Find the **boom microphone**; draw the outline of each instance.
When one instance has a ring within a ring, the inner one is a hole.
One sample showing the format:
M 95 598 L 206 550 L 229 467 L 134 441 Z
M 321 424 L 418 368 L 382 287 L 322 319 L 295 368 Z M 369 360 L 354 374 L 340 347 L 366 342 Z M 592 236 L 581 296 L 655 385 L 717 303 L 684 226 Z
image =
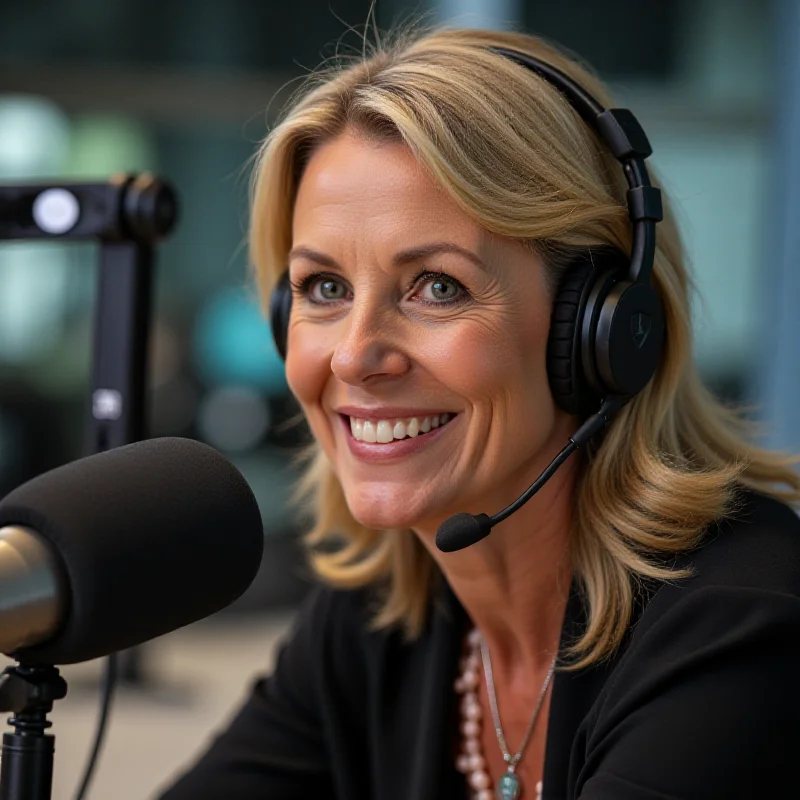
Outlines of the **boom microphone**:
M 15 489 L 0 502 L 0 651 L 28 665 L 74 664 L 130 648 L 210 615 L 232 603 L 247 589 L 259 569 L 263 547 L 263 527 L 256 499 L 240 472 L 215 449 L 190 439 L 164 438 L 135 443 L 90 456 L 43 474 Z
M 519 509 L 539 491 L 573 452 L 586 443 L 604 428 L 610 419 L 624 404 L 625 398 L 615 396 L 606 400 L 598 412 L 587 419 L 571 438 L 567 444 L 526 491 L 511 504 L 495 515 L 460 513 L 445 520 L 438 528 L 435 540 L 437 547 L 444 552 L 458 551 L 478 542 L 487 536 L 495 525 L 504 520 Z

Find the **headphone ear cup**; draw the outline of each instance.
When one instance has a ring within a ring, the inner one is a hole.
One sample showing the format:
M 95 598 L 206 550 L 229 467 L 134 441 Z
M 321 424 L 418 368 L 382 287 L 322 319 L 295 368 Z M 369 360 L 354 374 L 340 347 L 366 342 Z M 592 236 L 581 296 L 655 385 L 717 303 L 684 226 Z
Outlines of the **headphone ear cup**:
M 659 363 L 664 337 L 664 315 L 660 300 L 652 286 L 624 281 L 616 282 L 601 302 L 594 335 L 595 364 L 600 382 L 609 393 L 632 396 L 640 392 L 652 378 Z
M 595 398 L 588 388 L 582 364 L 581 336 L 584 313 L 589 292 L 594 282 L 596 271 L 590 262 L 582 261 L 567 270 L 559 285 L 553 305 L 547 348 L 547 369 L 550 388 L 556 403 L 561 409 L 572 414 L 584 415 L 593 409 Z
M 281 277 L 273 290 L 270 300 L 270 320 L 273 339 L 277 350 L 281 358 L 285 361 L 286 357 L 288 341 L 288 332 L 292 301 L 292 292 L 288 273 L 284 273 Z

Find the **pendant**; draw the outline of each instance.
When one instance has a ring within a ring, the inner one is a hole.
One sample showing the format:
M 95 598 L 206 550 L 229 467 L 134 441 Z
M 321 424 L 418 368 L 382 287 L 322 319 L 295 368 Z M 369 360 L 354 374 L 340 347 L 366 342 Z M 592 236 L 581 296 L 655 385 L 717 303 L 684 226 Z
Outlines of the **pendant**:
M 522 795 L 522 788 L 520 779 L 513 771 L 509 770 L 504 774 L 500 778 L 497 785 L 496 796 L 497 800 L 519 800 Z

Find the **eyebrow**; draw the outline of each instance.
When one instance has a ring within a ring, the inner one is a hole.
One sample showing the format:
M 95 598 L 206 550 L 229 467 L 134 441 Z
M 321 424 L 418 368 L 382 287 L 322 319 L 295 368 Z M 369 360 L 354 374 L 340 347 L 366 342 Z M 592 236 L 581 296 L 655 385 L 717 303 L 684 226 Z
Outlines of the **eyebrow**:
M 392 259 L 393 266 L 400 267 L 433 256 L 445 253 L 454 253 L 465 258 L 482 270 L 486 271 L 486 266 L 476 254 L 469 250 L 453 243 L 447 242 L 436 242 L 410 248 L 399 252 Z M 304 246 L 299 246 L 292 249 L 289 254 L 289 259 L 300 257 L 306 258 L 322 266 L 333 268 L 340 268 L 337 262 L 329 256 Z

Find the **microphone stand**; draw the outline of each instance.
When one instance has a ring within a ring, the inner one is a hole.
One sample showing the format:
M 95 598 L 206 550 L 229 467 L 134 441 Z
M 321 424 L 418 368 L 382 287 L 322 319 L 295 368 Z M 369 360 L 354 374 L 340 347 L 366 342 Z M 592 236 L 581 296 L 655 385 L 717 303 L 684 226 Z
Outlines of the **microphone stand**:
M 121 174 L 104 183 L 27 184 L 19 186 L 0 186 L 0 240 L 94 240 L 100 243 L 100 268 L 93 343 L 93 366 L 88 455 L 144 439 L 146 358 L 151 308 L 154 244 L 170 233 L 177 219 L 177 197 L 171 186 L 147 173 L 139 175 Z M 0 678 L 0 710 L 16 712 L 9 722 L 16 732 L 3 734 L 0 800 L 50 800 L 52 788 L 54 736 L 43 732 L 52 724 L 45 718 L 55 701 L 64 697 L 68 688 L 55 667 L 19 665 L 7 668 Z M 92 774 L 110 704 L 117 655 L 109 656 L 97 737 L 78 796 L 83 798 Z M 136 648 L 121 654 L 127 661 L 122 673 L 129 683 L 140 687 L 143 682 L 140 650 Z
M 152 243 L 131 238 L 126 240 L 101 240 L 101 248 L 93 336 L 92 383 L 90 416 L 88 421 L 86 449 L 90 455 L 142 440 L 145 433 L 145 419 L 147 346 L 151 315 L 154 256 Z M 147 685 L 141 648 L 134 648 L 115 655 L 118 662 L 114 667 L 119 683 L 141 689 Z
M 68 688 L 57 668 L 46 666 L 27 666 L 19 664 L 5 668 L 0 679 L 0 711 L 10 711 L 15 713 L 7 722 L 14 728 L 14 733 L 4 732 L 2 744 L 2 770 L 0 774 L 0 800 L 51 800 L 55 736 L 44 732 L 53 724 L 45 716 L 52 710 L 54 701 L 65 697 Z

